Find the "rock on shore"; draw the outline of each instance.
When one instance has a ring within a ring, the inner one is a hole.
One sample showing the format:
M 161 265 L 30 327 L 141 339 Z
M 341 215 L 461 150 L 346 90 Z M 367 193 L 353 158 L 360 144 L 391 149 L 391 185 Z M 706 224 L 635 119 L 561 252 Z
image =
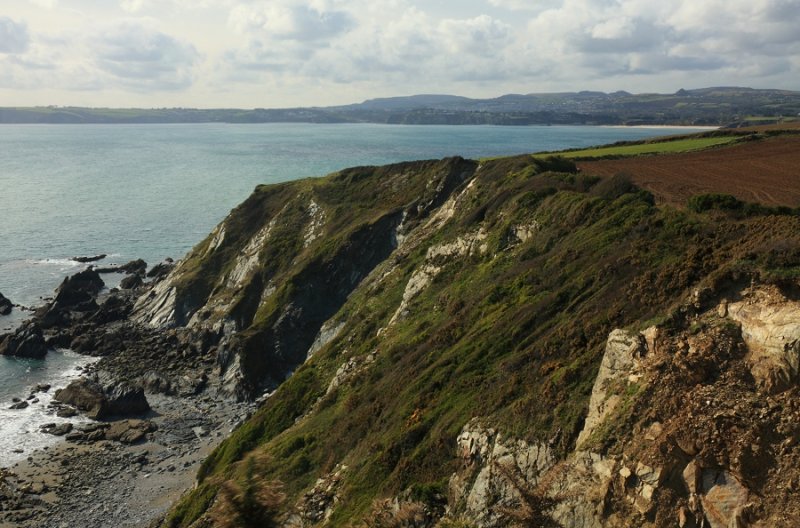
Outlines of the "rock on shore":
M 41 328 L 37 325 L 33 324 L 18 328 L 15 333 L 6 335 L 4 338 L 0 337 L 0 355 L 4 355 L 33 358 L 43 358 L 46 354 L 48 349 Z
M 0 292 L 0 315 L 9 315 L 11 312 L 13 307 L 13 303 Z
M 69 404 L 85 412 L 88 417 L 94 419 L 103 419 L 112 416 L 121 416 L 140 415 L 150 410 L 150 406 L 142 389 L 123 382 L 105 390 L 99 383 L 83 378 L 70 382 L 66 388 L 56 391 L 54 399 L 62 403 Z

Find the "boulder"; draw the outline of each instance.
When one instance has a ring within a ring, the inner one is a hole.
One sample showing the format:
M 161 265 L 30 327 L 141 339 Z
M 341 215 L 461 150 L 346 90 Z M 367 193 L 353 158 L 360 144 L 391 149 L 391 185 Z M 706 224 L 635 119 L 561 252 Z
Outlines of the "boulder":
M 54 399 L 62 403 L 71 405 L 84 412 L 89 418 L 98 419 L 103 419 L 113 416 L 139 415 L 149 411 L 150 407 L 142 388 L 125 383 L 118 384 L 105 391 L 99 383 L 82 378 L 69 384 L 66 388 L 56 391 Z
M 781 392 L 797 384 L 800 379 L 800 302 L 786 298 L 777 288 L 763 287 L 745 293 L 744 298 L 739 302 L 727 304 L 725 310 L 729 317 L 741 325 L 742 337 L 748 349 L 748 358 L 753 376 L 757 383 L 771 393 Z
M 91 418 L 98 418 L 103 412 L 107 403 L 107 399 L 101 386 L 97 383 L 87 379 L 82 378 L 72 382 L 66 387 L 55 392 L 54 399 L 59 402 L 71 405 L 84 412 Z
M 112 423 L 105 433 L 106 440 L 116 441 L 127 444 L 135 444 L 145 439 L 147 433 L 154 432 L 156 428 L 155 424 L 147 420 L 130 419 L 128 420 L 122 420 Z
M 75 262 L 83 263 L 94 262 L 106 258 L 107 254 L 100 254 L 92 256 L 77 256 L 70 259 Z
M 34 324 L 19 327 L 14 334 L 7 335 L 0 342 L 0 355 L 4 355 L 42 359 L 46 354 L 48 349 L 40 327 Z
M 56 290 L 55 304 L 64 307 L 75 307 L 92 300 L 100 291 L 105 285 L 99 274 L 92 267 L 64 279 L 62 283 Z
M 9 315 L 11 312 L 14 304 L 1 293 L 0 294 L 0 315 Z
M 121 266 L 119 266 L 118 270 L 125 273 L 130 274 L 136 274 L 143 275 L 147 268 L 147 263 L 142 259 L 137 259 L 129 262 Z
M 72 424 L 68 422 L 59 424 L 51 423 L 41 426 L 41 431 L 45 433 L 57 436 L 63 436 L 71 432 L 73 428 Z
M 78 413 L 74 408 L 70 407 L 64 407 L 57 410 L 56 416 L 62 418 L 68 418 L 76 416 Z
M 176 391 L 171 381 L 161 374 L 154 371 L 149 371 L 143 376 L 139 380 L 142 385 L 149 391 L 153 393 L 158 393 L 170 395 L 174 395 Z
M 124 382 L 116 385 L 108 392 L 109 410 L 110 415 L 137 415 L 145 413 L 151 409 L 147 400 L 143 389 Z
M 175 266 L 171 259 L 167 261 L 157 264 L 150 269 L 147 273 L 147 277 L 151 278 L 155 278 L 159 280 L 167 276 L 174 267 Z
M 703 469 L 698 478 L 700 500 L 710 528 L 727 528 L 733 526 L 743 526 L 742 517 L 749 499 L 749 490 L 739 482 L 737 478 L 727 471 L 719 469 Z
M 135 289 L 143 284 L 143 280 L 140 274 L 133 274 L 127 276 L 121 280 L 120 285 L 120 289 Z

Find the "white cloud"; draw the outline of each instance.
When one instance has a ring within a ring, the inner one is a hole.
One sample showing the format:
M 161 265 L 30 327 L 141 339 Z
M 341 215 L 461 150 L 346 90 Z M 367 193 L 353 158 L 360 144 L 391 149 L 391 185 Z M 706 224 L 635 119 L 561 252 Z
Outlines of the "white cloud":
M 488 3 L 493 6 L 513 11 L 541 11 L 550 8 L 559 4 L 559 0 L 488 0 Z
M 642 91 L 672 91 L 680 87 L 728 84 L 800 88 L 800 38 L 796 26 L 800 13 L 798 0 L 532 0 L 168 0 L 70 0 L 29 0 L 15 3 L 0 16 L 0 85 L 19 87 L 18 100 L 28 100 L 46 85 L 62 91 L 103 89 L 108 94 L 173 101 L 183 105 L 266 105 L 261 96 L 268 86 L 273 106 L 349 103 L 360 98 L 404 93 L 445 92 L 482 96 L 513 92 L 592 89 Z
M 708 0 L 701 2 L 693 0 L 677 0 L 667 3 L 657 3 L 641 0 L 616 1 L 602 0 L 565 0 L 557 7 L 543 12 L 531 19 L 528 26 L 534 45 L 548 55 L 553 61 L 568 67 L 563 69 L 565 80 L 581 78 L 581 72 L 596 77 L 630 74 L 668 76 L 670 71 L 707 72 L 710 78 L 730 76 L 737 67 L 743 70 L 760 64 L 765 56 L 777 56 L 800 52 L 796 20 L 779 16 L 800 12 L 796 2 L 781 0 Z M 778 72 L 779 68 L 773 68 L 768 71 Z M 698 84 L 705 84 L 699 77 Z
M 28 2 L 34 5 L 50 9 L 54 8 L 59 5 L 59 0 L 28 0 Z
M 318 5 L 294 2 L 280 2 L 272 1 L 238 5 L 232 11 L 230 17 L 230 23 L 237 31 L 261 33 L 269 37 L 311 41 L 329 38 L 337 35 L 351 28 L 354 23 L 354 19 L 347 11 L 327 8 L 323 5 Z
M 0 16 L 0 53 L 6 53 L 13 54 L 25 52 L 29 46 L 30 40 L 27 25 L 23 22 L 17 22 L 8 17 Z
M 120 5 L 123 10 L 130 13 L 135 13 L 141 10 L 145 6 L 146 0 L 121 0 Z
M 107 27 L 91 38 L 91 47 L 95 63 L 98 68 L 131 89 L 140 90 L 148 89 L 165 90 L 174 90 L 188 87 L 192 81 L 192 68 L 201 57 L 193 45 L 178 40 L 152 27 L 147 23 L 139 20 L 131 20 L 117 23 Z

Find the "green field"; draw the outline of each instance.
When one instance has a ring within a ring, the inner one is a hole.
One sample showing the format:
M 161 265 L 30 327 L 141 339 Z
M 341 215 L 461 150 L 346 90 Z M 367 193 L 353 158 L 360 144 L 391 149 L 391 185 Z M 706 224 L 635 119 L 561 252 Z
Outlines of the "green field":
M 712 137 L 694 138 L 624 145 L 615 145 L 586 149 L 558 152 L 536 153 L 534 157 L 542 157 L 554 155 L 575 159 L 580 158 L 616 157 L 641 155 L 646 154 L 673 153 L 700 150 L 733 142 L 738 138 L 734 136 L 728 137 Z

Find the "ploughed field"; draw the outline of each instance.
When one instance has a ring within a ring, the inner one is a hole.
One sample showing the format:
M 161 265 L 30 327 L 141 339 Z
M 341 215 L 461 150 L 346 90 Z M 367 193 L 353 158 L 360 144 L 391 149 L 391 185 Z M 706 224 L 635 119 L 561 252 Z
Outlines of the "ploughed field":
M 654 156 L 641 156 L 613 159 L 578 161 L 577 166 L 586 174 L 609 176 L 620 173 L 628 174 L 637 185 L 653 193 L 659 203 L 683 204 L 693 195 L 705 193 L 718 193 L 731 194 L 744 201 L 761 203 L 766 205 L 800 207 L 800 136 L 783 135 L 765 139 L 741 142 L 734 145 L 683 153 L 666 153 Z

